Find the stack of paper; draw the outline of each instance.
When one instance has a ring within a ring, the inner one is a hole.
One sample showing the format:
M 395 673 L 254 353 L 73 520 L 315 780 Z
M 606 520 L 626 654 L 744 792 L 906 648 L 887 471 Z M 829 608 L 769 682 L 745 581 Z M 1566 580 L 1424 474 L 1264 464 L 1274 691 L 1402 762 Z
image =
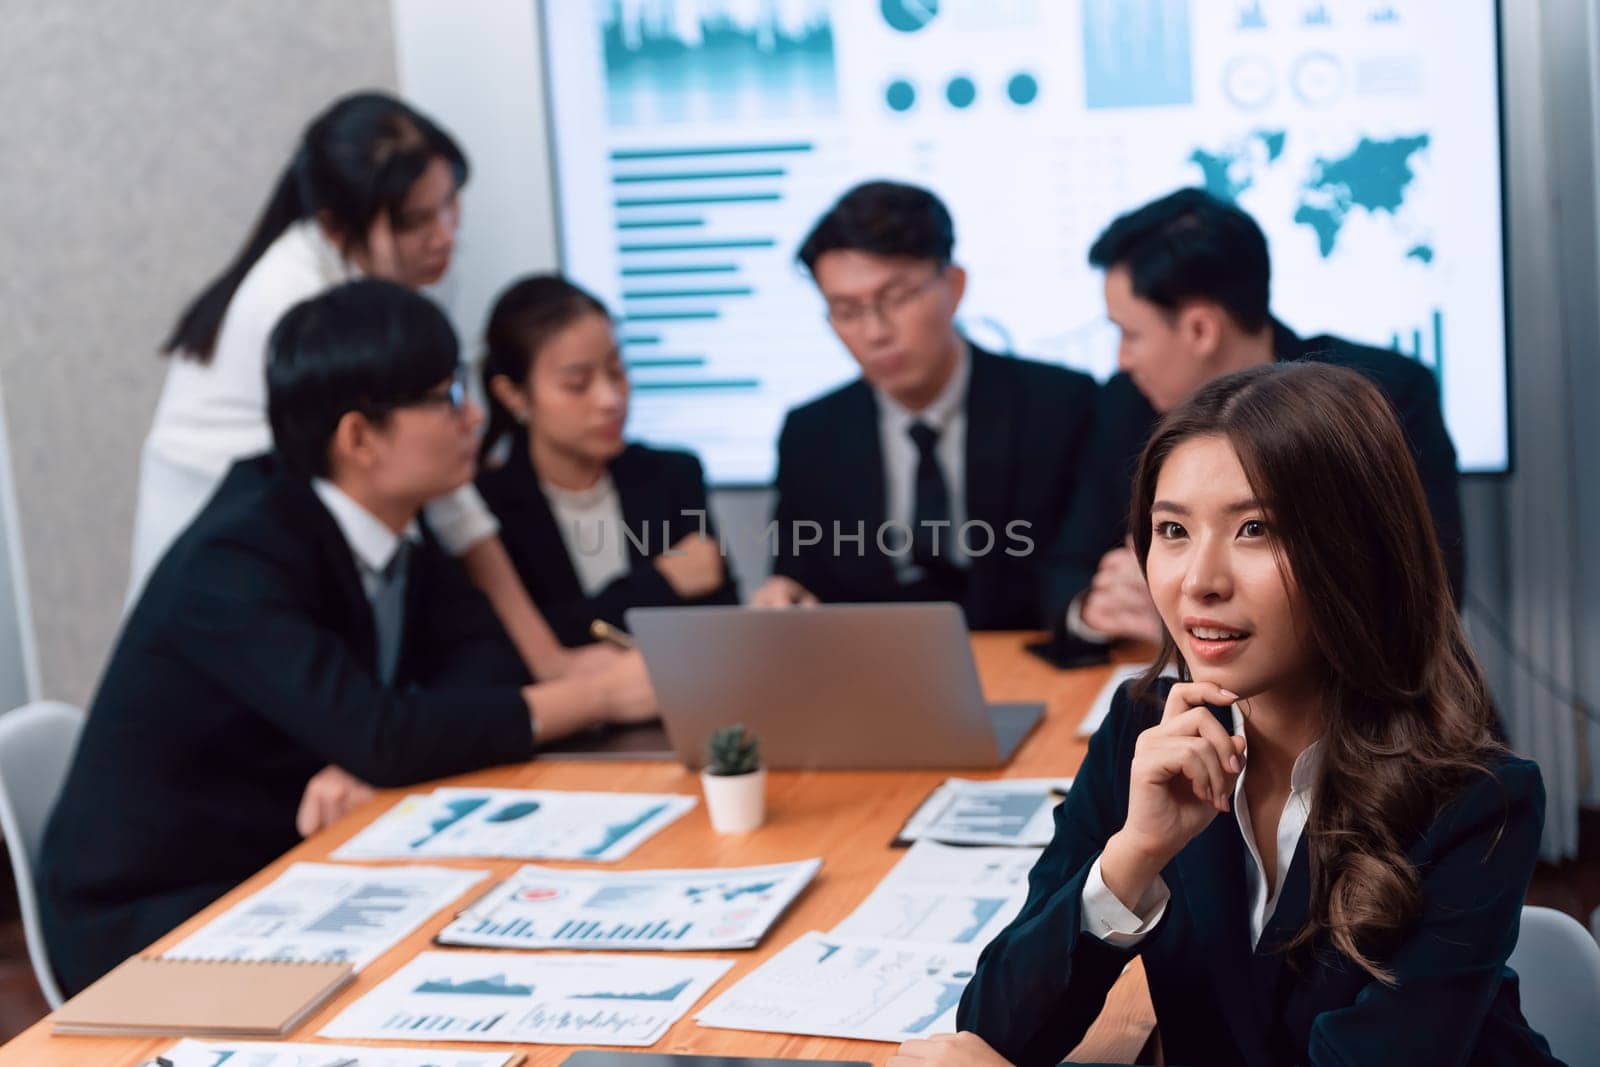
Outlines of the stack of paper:
M 575 955 L 469 952 L 423 953 L 357 1001 L 320 1031 L 321 1036 L 342 1039 L 499 1042 L 548 1044 L 648 1046 L 656 1041 L 733 965 L 730 961 L 679 957 L 581 954 Z
M 467 857 L 616 861 L 695 806 L 697 798 L 687 795 L 531 790 L 440 788 L 429 794 L 406 797 L 334 852 L 336 859 Z
M 956 844 L 1019 846 L 1041 846 L 1049 843 L 1054 831 L 1053 812 L 1071 786 L 1072 779 L 1002 779 L 983 782 L 952 777 L 938 787 L 909 819 L 898 835 L 902 841 L 932 840 Z
M 352 963 L 358 970 L 374 960 L 485 877 L 488 872 L 419 866 L 372 868 L 298 862 L 268 886 L 246 898 L 164 954 L 167 958 Z
M 786 864 L 728 869 L 608 872 L 561 870 L 529 865 L 469 907 L 437 937 L 441 944 L 510 948 L 666 949 L 671 950 L 748 948 L 754 946 L 815 875 L 821 859 Z

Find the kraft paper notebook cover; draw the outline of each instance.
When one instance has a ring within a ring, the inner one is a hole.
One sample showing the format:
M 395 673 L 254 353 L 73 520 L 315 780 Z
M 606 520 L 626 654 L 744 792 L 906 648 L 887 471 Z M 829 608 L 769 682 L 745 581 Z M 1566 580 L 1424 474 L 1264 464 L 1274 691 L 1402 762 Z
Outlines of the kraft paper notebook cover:
M 310 963 L 164 959 L 153 956 L 129 959 L 67 1003 L 52 1016 L 54 1033 L 78 1035 L 136 1035 L 171 1034 L 216 1037 L 284 1037 L 352 980 L 354 971 L 350 963 Z

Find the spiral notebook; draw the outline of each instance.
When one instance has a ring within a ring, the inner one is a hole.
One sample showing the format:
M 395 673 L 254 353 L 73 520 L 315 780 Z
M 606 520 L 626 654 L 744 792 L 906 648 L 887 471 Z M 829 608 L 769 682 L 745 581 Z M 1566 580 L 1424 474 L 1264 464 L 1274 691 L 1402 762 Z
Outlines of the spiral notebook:
M 66 1035 L 190 1035 L 208 1037 L 282 1037 L 288 1034 L 352 980 L 354 970 L 350 963 L 301 963 L 272 961 L 184 960 L 137 956 L 125 962 L 58 1009 L 52 1017 L 54 1033 Z

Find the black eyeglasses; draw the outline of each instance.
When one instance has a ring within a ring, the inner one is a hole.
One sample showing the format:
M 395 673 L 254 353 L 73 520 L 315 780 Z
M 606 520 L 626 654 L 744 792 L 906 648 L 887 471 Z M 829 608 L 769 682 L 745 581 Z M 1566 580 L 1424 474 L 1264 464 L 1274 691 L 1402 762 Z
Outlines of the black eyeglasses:
M 431 390 L 414 399 L 380 403 L 368 402 L 361 405 L 359 409 L 371 419 L 383 419 L 399 409 L 442 406 L 446 407 L 454 414 L 462 414 L 468 402 L 467 368 L 460 365 L 442 389 Z
M 456 414 L 463 411 L 467 402 L 467 372 L 465 367 L 458 367 L 443 391 L 431 391 L 412 401 L 394 405 L 396 407 L 417 407 L 441 405 L 447 406 Z

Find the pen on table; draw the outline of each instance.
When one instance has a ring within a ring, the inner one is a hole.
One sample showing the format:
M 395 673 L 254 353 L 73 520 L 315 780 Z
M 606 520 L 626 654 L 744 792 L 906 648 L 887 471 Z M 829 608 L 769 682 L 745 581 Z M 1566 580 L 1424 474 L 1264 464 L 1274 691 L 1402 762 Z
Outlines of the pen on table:
M 603 620 L 596 619 L 591 622 L 589 629 L 590 635 L 597 640 L 606 642 L 625 650 L 630 650 L 635 647 L 631 636 L 624 631 L 611 625 Z

